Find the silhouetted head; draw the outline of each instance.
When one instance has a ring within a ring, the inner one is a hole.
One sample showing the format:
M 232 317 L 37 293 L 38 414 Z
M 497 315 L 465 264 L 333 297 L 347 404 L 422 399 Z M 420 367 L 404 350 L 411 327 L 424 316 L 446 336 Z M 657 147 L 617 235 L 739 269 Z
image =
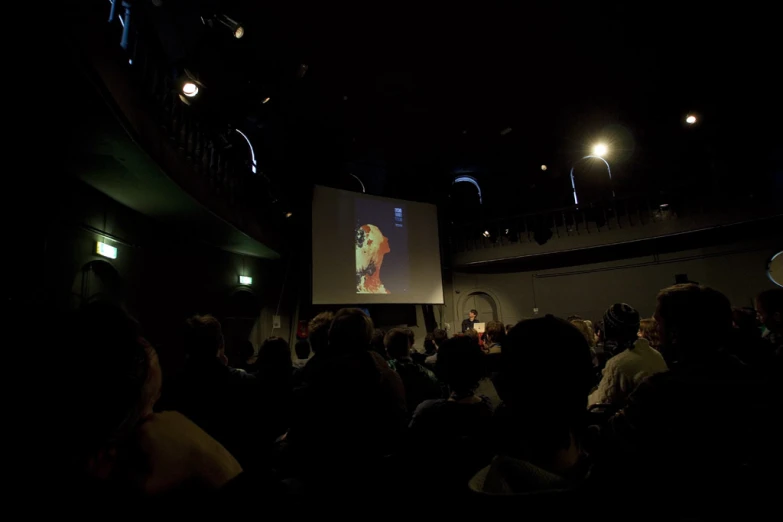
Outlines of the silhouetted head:
M 441 328 L 433 330 L 432 338 L 437 350 L 448 338 L 448 334 L 446 330 Z
M 466 336 L 461 336 L 446 340 L 439 348 L 437 362 L 438 374 L 450 388 L 452 392 L 466 392 L 475 389 L 483 376 L 484 360 L 485 356 L 476 340 Z
M 209 361 L 219 357 L 224 358 L 224 350 L 225 344 L 220 322 L 213 315 L 196 315 L 186 320 L 184 332 L 184 344 L 185 350 L 189 358 L 194 361 Z
M 65 333 L 65 346 L 71 347 L 67 358 L 59 368 L 67 377 L 54 400 L 63 402 L 67 411 L 69 425 L 64 438 L 78 459 L 84 459 L 114 444 L 136 428 L 141 420 L 152 413 L 152 409 L 160 394 L 161 384 L 161 371 L 156 351 L 142 336 L 139 325 L 122 309 L 112 304 L 98 302 L 88 305 L 74 317 Z
M 307 339 L 300 339 L 295 345 L 295 352 L 298 359 L 307 359 L 310 355 L 311 351 L 310 344 Z
M 546 452 L 568 447 L 571 442 L 571 436 L 578 430 L 584 417 L 593 377 L 592 356 L 586 339 L 576 327 L 567 321 L 549 315 L 522 321 L 511 329 L 503 346 L 498 384 L 498 391 L 509 410 L 517 435 L 539 450 Z
M 728 298 L 720 292 L 711 288 L 694 284 L 679 284 L 661 290 L 657 297 L 658 302 L 655 317 L 667 358 L 674 361 L 716 352 L 726 343 L 732 331 L 733 325 L 731 306 Z
M 410 356 L 410 339 L 407 329 L 399 328 L 393 328 L 387 332 L 384 341 L 385 348 L 388 356 L 391 359 L 398 359 Z
M 776 333 L 783 333 L 783 288 L 774 288 L 761 292 L 756 299 L 756 309 L 759 314 L 759 318 L 763 325 L 769 330 Z
M 329 330 L 329 352 L 334 353 L 351 353 L 359 351 L 368 351 L 374 329 L 372 321 L 361 309 L 355 308 L 345 308 L 338 311 L 335 315 Z
M 505 337 L 505 328 L 503 324 L 499 321 L 492 320 L 486 323 L 485 330 L 485 338 L 487 343 L 493 343 L 502 344 Z
M 334 318 L 334 314 L 331 312 L 322 312 L 314 317 L 308 324 L 308 338 L 311 348 L 315 354 L 328 346 L 328 335 L 329 329 Z

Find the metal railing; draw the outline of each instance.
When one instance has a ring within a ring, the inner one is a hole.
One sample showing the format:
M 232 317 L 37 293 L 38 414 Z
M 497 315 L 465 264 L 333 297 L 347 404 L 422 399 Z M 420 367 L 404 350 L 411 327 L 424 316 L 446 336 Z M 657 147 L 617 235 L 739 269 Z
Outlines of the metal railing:
M 450 235 L 452 252 L 462 252 L 514 244 L 534 243 L 543 244 L 551 240 L 575 236 L 600 235 L 610 231 L 622 229 L 644 227 L 673 220 L 694 219 L 701 217 L 706 219 L 719 213 L 724 216 L 731 215 L 743 209 L 757 213 L 765 211 L 766 205 L 756 200 L 736 194 L 717 193 L 705 190 L 698 184 L 666 193 L 635 195 L 581 205 L 576 205 L 497 219 L 481 220 L 470 224 L 453 226 Z

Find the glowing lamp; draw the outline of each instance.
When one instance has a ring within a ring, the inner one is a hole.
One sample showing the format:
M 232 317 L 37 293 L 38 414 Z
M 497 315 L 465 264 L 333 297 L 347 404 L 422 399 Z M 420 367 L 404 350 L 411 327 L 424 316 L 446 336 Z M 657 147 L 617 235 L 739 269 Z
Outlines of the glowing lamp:
M 239 276 L 239 283 L 242 285 L 248 286 L 252 285 L 253 280 L 252 277 L 246 276 Z

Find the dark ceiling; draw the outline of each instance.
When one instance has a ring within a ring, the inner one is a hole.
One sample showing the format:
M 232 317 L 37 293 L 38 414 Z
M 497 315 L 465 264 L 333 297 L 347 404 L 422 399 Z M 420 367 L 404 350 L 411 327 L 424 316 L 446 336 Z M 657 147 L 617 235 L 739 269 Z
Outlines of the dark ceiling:
M 309 182 L 359 189 L 350 174 L 359 175 L 369 192 L 433 201 L 445 197 L 456 170 L 472 172 L 482 183 L 485 207 L 520 213 L 570 203 L 568 170 L 598 139 L 607 142 L 615 181 L 621 193 L 709 180 L 763 183 L 782 174 L 779 82 L 780 46 L 770 18 L 757 10 L 744 15 L 736 6 L 719 12 L 714 5 L 692 6 L 654 2 L 529 2 L 503 6 L 476 2 L 430 6 L 425 3 L 322 3 L 222 1 L 163 1 L 162 7 L 151 8 L 173 65 L 188 67 L 208 86 L 203 104 L 249 134 L 256 145 L 260 168 L 293 198 Z M 199 16 L 222 12 L 240 21 L 247 31 L 238 41 L 226 30 L 205 28 Z M 604 178 L 589 161 L 578 166 L 583 179 Z M 687 127 L 683 120 L 689 112 L 699 116 L 699 124 Z M 303 78 L 296 77 L 300 63 L 309 66 Z

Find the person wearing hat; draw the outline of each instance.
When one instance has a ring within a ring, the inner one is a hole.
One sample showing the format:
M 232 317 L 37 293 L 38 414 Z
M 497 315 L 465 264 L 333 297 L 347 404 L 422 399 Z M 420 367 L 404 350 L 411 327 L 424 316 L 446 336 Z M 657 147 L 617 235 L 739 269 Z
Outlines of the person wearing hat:
M 651 347 L 646 339 L 638 338 L 640 319 L 639 313 L 632 307 L 624 303 L 618 303 L 611 306 L 603 316 L 606 340 L 606 350 L 615 355 L 606 363 L 598 388 L 589 396 L 588 405 L 599 404 L 610 404 L 621 407 L 625 403 L 626 399 L 641 381 L 648 376 L 667 370 L 667 365 L 660 353 Z

